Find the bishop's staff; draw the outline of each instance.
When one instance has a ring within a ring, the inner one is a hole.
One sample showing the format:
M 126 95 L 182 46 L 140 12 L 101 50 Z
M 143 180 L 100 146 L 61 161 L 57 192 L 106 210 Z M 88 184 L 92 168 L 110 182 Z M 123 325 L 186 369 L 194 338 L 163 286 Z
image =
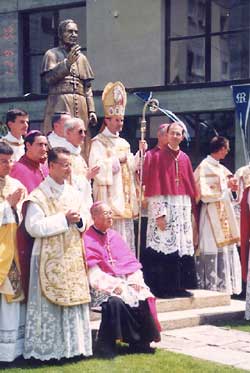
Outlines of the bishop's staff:
M 142 209 L 142 198 L 143 192 L 142 194 L 143 182 L 143 167 L 144 153 L 145 151 L 142 146 L 139 149 L 140 162 L 139 167 L 139 208 L 138 227 L 137 248 L 137 257 L 139 261 L 140 259 L 140 255 L 141 235 L 141 231 Z M 141 123 L 140 131 L 141 135 L 140 141 L 141 145 L 145 140 L 146 132 L 146 118 L 145 120 L 146 112 L 147 108 L 149 108 L 151 112 L 155 112 L 158 111 L 159 107 L 159 102 L 157 99 L 153 99 L 152 96 L 152 92 L 151 92 L 148 98 L 143 107 Z

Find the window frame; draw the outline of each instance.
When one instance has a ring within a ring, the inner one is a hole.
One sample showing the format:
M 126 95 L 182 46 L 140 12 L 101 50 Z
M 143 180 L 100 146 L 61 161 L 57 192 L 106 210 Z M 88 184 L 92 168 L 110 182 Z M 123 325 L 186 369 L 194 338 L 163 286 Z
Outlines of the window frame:
M 211 70 L 212 63 L 211 59 L 212 55 L 211 49 L 212 41 L 213 36 L 219 36 L 237 34 L 247 31 L 250 38 L 250 26 L 226 31 L 222 31 L 212 32 L 211 27 L 211 18 L 212 0 L 205 0 L 205 26 L 204 33 L 197 34 L 189 36 L 171 37 L 171 4 L 173 0 L 165 0 L 166 13 L 165 22 L 165 87 L 169 89 L 196 88 L 200 87 L 223 86 L 242 83 L 250 83 L 250 73 L 248 78 L 214 81 L 211 80 L 212 71 Z M 204 38 L 205 44 L 205 71 L 204 82 L 190 82 L 180 83 L 174 84 L 170 82 L 171 66 L 170 62 L 171 54 L 170 52 L 171 48 L 171 42 L 177 41 L 197 39 L 198 38 Z M 249 63 L 249 71 L 250 69 L 250 61 Z

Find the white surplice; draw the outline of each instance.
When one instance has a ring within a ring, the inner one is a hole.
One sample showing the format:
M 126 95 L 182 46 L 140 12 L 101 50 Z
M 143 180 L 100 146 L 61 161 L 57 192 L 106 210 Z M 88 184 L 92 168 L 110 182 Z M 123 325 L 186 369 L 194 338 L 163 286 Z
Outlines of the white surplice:
M 24 141 L 22 137 L 18 139 L 11 134 L 11 132 L 8 132 L 7 135 L 2 138 L 2 140 L 8 144 L 12 149 L 14 153 L 13 153 L 12 157 L 11 157 L 14 162 L 16 162 L 23 156 L 25 152 L 24 145 Z
M 116 296 L 120 298 L 127 304 L 132 307 L 139 307 L 139 301 L 145 300 L 153 296 L 149 289 L 145 283 L 143 277 L 142 271 L 138 270 L 131 274 L 122 276 L 113 276 L 105 272 L 97 265 L 96 265 L 89 269 L 88 277 L 90 285 L 93 291 L 92 298 L 92 306 L 98 306 L 112 296 Z M 121 294 L 117 295 L 114 291 L 118 287 L 122 290 Z M 134 290 L 132 286 L 136 284 L 139 289 L 138 291 Z
M 200 198 L 202 202 L 199 224 L 199 256 L 196 257 L 196 263 L 198 286 L 201 288 L 217 291 L 225 292 L 229 294 L 238 294 L 242 291 L 241 274 L 241 267 L 236 244 L 228 242 L 224 244 L 218 245 L 216 241 L 223 235 L 223 224 L 229 225 L 235 237 L 237 236 L 238 226 L 234 213 L 230 193 L 227 184 L 227 178 L 230 173 L 227 169 L 211 156 L 207 156 L 198 167 L 195 171 L 195 177 L 198 187 L 202 190 L 200 186 L 202 182 L 202 178 L 206 179 L 209 178 L 207 185 L 211 187 L 206 189 L 206 195 L 201 191 Z M 219 202 L 224 205 L 227 210 L 231 213 L 232 218 L 217 224 L 216 205 Z M 214 208 L 214 214 L 212 217 L 211 208 Z
M 53 130 L 47 137 L 49 144 L 50 148 L 61 147 L 65 147 L 66 143 L 66 139 L 64 137 L 58 136 Z
M 178 195 L 176 196 L 170 195 L 158 196 L 148 197 L 148 214 L 147 237 L 147 241 L 146 246 L 151 248 L 157 252 L 161 252 L 167 255 L 178 251 L 180 257 L 187 255 L 194 255 L 193 234 L 191 216 L 191 200 L 189 196 L 185 195 Z M 165 216 L 167 229 L 161 230 L 157 227 L 156 220 L 160 216 Z

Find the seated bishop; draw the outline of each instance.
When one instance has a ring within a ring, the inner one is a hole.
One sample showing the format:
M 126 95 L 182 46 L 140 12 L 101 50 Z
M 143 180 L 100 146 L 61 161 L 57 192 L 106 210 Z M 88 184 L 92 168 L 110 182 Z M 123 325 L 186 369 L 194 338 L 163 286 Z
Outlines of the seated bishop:
M 101 306 L 102 312 L 102 320 L 98 334 L 97 349 L 97 354 L 104 355 L 114 356 L 116 352 L 116 343 L 118 340 L 129 344 L 129 348 L 133 351 L 140 352 L 151 352 L 150 344 L 153 340 L 156 342 L 160 340 L 160 325 L 156 314 L 155 299 L 149 289 L 144 282 L 140 263 L 117 231 L 111 229 L 112 223 L 112 212 L 109 206 L 101 201 L 96 201 L 91 208 L 91 214 L 94 224 L 84 233 L 84 240 L 89 270 L 88 274 L 92 295 L 92 306 Z

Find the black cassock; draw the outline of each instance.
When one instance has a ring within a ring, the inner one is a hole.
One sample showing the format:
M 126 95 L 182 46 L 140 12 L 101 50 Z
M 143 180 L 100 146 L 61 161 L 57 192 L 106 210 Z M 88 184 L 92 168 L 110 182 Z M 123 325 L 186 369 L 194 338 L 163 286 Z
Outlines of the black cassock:
M 150 341 L 160 341 L 160 335 L 148 305 L 147 301 L 140 301 L 138 307 L 131 307 L 123 302 L 119 297 L 111 296 L 107 301 L 102 303 L 102 318 L 100 328 L 98 334 L 97 351 L 109 355 L 114 351 L 116 341 L 119 340 L 129 344 L 132 349 L 134 348 L 143 351 L 143 349 L 148 350 Z
M 192 289 L 197 288 L 197 281 L 194 257 L 187 255 L 180 257 L 177 251 L 167 255 L 160 252 L 159 253 L 149 247 L 143 250 L 141 261 L 143 265 L 144 282 L 149 286 L 152 293 L 157 297 L 162 298 L 184 296 L 192 295 L 187 293 L 184 289 Z

